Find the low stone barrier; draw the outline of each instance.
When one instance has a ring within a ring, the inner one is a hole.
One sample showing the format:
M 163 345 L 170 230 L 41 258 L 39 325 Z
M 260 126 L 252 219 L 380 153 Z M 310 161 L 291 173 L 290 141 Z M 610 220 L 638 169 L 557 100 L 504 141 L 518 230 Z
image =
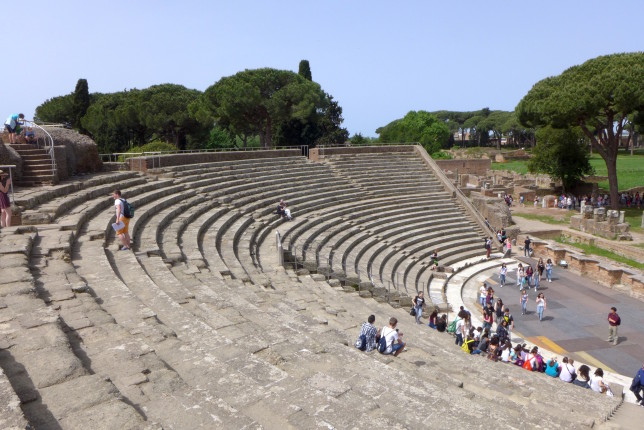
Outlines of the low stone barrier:
M 297 149 L 291 149 L 247 151 L 213 152 L 181 153 L 164 155 L 135 157 L 129 158 L 126 162 L 130 171 L 140 171 L 144 172 L 150 169 L 154 168 L 176 166 L 190 164 L 251 159 L 264 158 L 291 157 L 303 155 L 298 147 Z
M 628 269 L 616 266 L 609 263 L 601 262 L 600 260 L 564 246 L 555 245 L 548 242 L 536 239 L 532 241 L 532 247 L 534 252 L 533 257 L 543 258 L 545 262 L 549 257 L 557 267 L 563 259 L 568 264 L 568 268 L 577 271 L 583 276 L 591 278 L 599 283 L 612 289 L 617 289 L 634 298 L 644 301 L 644 277 L 641 272 L 634 269 Z

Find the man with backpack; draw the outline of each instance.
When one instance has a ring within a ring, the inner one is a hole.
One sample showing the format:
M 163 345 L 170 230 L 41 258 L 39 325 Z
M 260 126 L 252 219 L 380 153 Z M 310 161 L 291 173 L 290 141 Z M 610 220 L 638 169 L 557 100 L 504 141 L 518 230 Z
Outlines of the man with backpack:
M 129 222 L 132 216 L 129 203 L 121 197 L 121 190 L 115 189 L 112 194 L 115 203 L 114 203 L 116 215 L 116 225 L 123 224 L 120 229 L 116 230 L 116 234 L 119 238 L 121 240 L 122 246 L 119 250 L 130 250 L 131 240 L 128 230 Z
M 369 352 L 376 348 L 377 338 L 379 334 L 377 329 L 374 324 L 375 322 L 375 315 L 370 315 L 367 322 L 362 323 L 361 331 L 355 344 L 356 348 L 362 351 Z
M 377 348 L 378 352 L 385 354 L 392 354 L 397 357 L 404 349 L 406 344 L 402 340 L 403 334 L 398 332 L 397 325 L 397 320 L 395 317 L 391 317 L 389 321 L 389 325 L 382 328 L 380 332 L 381 336 Z

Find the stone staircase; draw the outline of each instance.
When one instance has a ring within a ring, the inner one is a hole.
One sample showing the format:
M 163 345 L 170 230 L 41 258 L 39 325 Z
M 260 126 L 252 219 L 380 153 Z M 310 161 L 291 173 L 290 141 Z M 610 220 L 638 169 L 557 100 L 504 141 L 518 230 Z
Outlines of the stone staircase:
M 20 181 L 16 181 L 16 185 L 23 186 L 31 186 L 47 184 L 53 184 L 57 181 L 51 158 L 45 149 L 39 148 L 35 145 L 25 144 L 13 144 L 12 147 L 16 150 L 23 160 L 23 175 Z

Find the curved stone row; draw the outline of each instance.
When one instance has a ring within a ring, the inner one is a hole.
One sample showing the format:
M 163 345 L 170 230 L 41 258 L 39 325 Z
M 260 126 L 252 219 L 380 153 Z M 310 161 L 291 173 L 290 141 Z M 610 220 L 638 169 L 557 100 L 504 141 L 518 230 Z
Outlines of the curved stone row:
M 406 323 L 407 313 L 331 286 L 318 278 L 273 267 L 273 232 L 300 229 L 297 240 L 307 241 L 307 226 L 321 229 L 309 242 L 310 247 L 329 230 L 329 242 L 340 238 L 354 213 L 357 221 L 384 229 L 380 234 L 404 244 L 401 215 L 392 209 L 390 222 L 378 227 L 373 210 L 383 204 L 423 205 L 422 193 L 401 197 L 391 187 L 384 199 L 339 176 L 331 168 L 298 158 L 289 161 L 288 174 L 270 166 L 285 166 L 286 160 L 235 162 L 163 170 L 156 178 L 126 188 L 123 193 L 137 208 L 131 226 L 134 237 L 134 252 L 118 251 L 113 229 L 113 203 L 109 195 L 77 200 L 58 213 L 53 224 L 0 234 L 0 263 L 20 277 L 2 287 L 0 298 L 0 362 L 10 383 L 22 401 L 22 411 L 32 424 L 57 425 L 63 428 L 234 428 L 281 427 L 294 428 L 379 426 L 384 427 L 425 428 L 434 421 L 453 428 L 468 423 L 508 427 L 579 428 L 615 409 L 613 400 L 559 384 L 553 393 L 552 382 L 517 368 L 504 368 L 504 378 L 499 378 L 499 365 L 463 355 L 448 336 Z M 377 354 L 364 354 L 346 344 L 354 340 L 362 320 L 373 312 L 381 325 L 391 314 L 399 318 L 411 348 L 396 360 Z M 273 213 L 275 204 L 283 195 L 292 205 L 296 221 L 282 222 Z M 362 265 L 371 258 L 355 246 L 340 261 Z M 555 412 L 574 395 L 581 399 L 566 415 Z M 345 219 L 328 217 L 316 224 L 316 216 L 344 212 Z M 419 231 L 432 225 L 421 224 L 422 210 L 415 212 Z M 198 172 L 209 169 L 218 175 L 204 180 Z M 241 176 L 248 167 L 251 177 L 235 180 L 225 172 Z M 386 375 L 387 385 L 365 375 Z M 488 410 L 500 408 L 508 413 L 490 415 Z

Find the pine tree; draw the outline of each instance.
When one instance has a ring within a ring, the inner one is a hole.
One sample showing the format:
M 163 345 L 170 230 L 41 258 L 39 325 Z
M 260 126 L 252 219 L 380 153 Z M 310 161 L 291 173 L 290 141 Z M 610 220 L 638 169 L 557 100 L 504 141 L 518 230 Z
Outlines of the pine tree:
M 90 98 L 88 88 L 88 84 L 86 79 L 79 79 L 76 85 L 75 90 L 73 94 L 73 127 L 78 130 L 83 132 L 81 124 L 81 119 L 85 114 L 90 105 Z
M 312 75 L 309 62 L 308 60 L 301 60 L 299 64 L 299 69 L 298 74 L 306 79 L 310 81 L 312 81 Z

